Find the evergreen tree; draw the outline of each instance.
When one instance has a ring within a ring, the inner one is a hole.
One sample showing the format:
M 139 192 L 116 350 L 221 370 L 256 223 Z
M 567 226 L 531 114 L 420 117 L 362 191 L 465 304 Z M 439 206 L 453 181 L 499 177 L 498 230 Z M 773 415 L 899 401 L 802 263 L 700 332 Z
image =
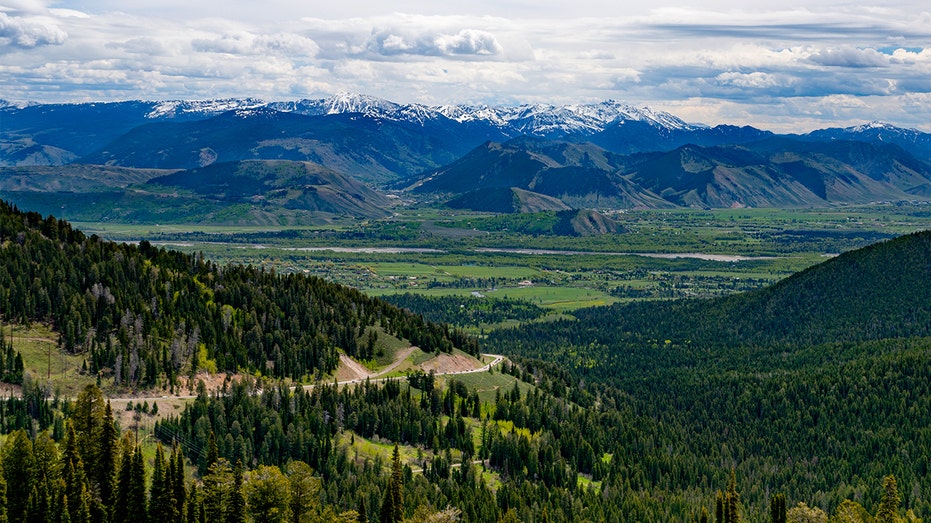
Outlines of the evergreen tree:
M 212 466 L 216 464 L 219 458 L 219 451 L 215 434 L 212 429 L 208 437 L 207 445 L 203 451 L 203 456 L 199 465 L 199 471 L 201 476 L 205 476 Z
M 110 402 L 107 401 L 104 412 L 103 421 L 100 428 L 97 444 L 97 461 L 89 472 L 93 475 L 92 480 L 96 486 L 100 503 L 109 510 L 114 505 L 115 483 L 117 471 L 117 461 L 119 454 L 118 444 L 119 436 L 115 423 Z
M 184 458 L 180 446 L 174 445 L 171 459 L 173 463 L 171 488 L 173 500 L 175 504 L 176 523 L 184 523 L 185 510 L 188 496 L 185 487 Z
M 48 521 L 52 516 L 52 500 L 53 496 L 49 489 L 50 487 L 54 488 L 54 485 L 50 485 L 43 481 L 39 481 L 34 485 L 23 514 L 25 518 L 21 521 Z M 11 521 L 20 521 L 15 520 L 11 518 Z
M 56 517 L 52 520 L 56 523 L 71 523 L 72 521 L 70 516 L 69 505 L 67 494 L 66 495 L 64 485 L 61 485 L 59 498 L 56 503 L 58 510 Z
M 84 463 L 88 465 L 89 477 L 99 477 L 95 468 L 99 463 L 100 432 L 103 427 L 106 405 L 101 390 L 91 383 L 81 391 L 74 403 L 71 415 L 71 420 L 76 436 L 77 449 Z
M 145 465 L 141 448 L 136 446 L 131 456 L 130 473 L 130 483 L 128 488 L 129 494 L 128 504 L 125 508 L 128 514 L 128 523 L 134 523 L 147 522 L 146 476 Z
M 293 461 L 287 465 L 287 476 L 290 483 L 291 496 L 290 497 L 292 521 L 298 523 L 319 509 L 319 493 L 321 486 L 319 478 L 314 477 L 312 468 L 304 462 L 298 461 Z
M 187 512 L 186 523 L 204 523 L 204 519 L 202 516 L 202 505 L 199 494 L 199 489 L 195 481 L 192 480 L 190 488 L 188 490 L 189 495 L 186 504 Z
M 518 517 L 516 512 L 513 508 L 509 508 L 501 517 L 498 521 L 498 523 L 520 523 L 520 519 Z
M 392 459 L 392 470 L 381 508 L 380 515 L 380 523 L 400 523 L 403 519 L 403 500 L 402 496 L 403 480 L 402 469 L 400 459 L 399 447 L 397 443 L 394 448 Z
M 35 468 L 35 462 L 32 443 L 24 430 L 20 429 L 12 433 L 7 439 L 3 446 L 3 454 L 2 467 L 7 489 L 7 496 L 8 518 L 10 522 L 27 522 L 26 511 L 35 486 L 34 472 Z
M 284 523 L 289 520 L 290 510 L 290 504 L 291 486 L 287 478 L 283 475 L 278 467 L 261 465 L 251 472 L 245 484 L 245 490 L 248 509 L 254 523 Z
M 238 461 L 233 471 L 233 483 L 226 509 L 226 515 L 225 519 L 226 523 L 245 523 L 246 519 L 246 503 L 243 490 L 243 469 L 242 462 Z
M 786 523 L 787 512 L 785 495 L 781 493 L 772 496 L 770 505 L 771 521 L 773 523 Z
M 899 519 L 899 507 L 901 502 L 901 498 L 898 490 L 896 478 L 892 475 L 888 475 L 883 478 L 883 496 L 876 517 L 877 523 L 897 523 Z
M 730 478 L 724 500 L 725 504 L 725 523 L 740 523 L 740 504 L 739 495 L 736 489 L 736 478 L 735 469 L 731 470 Z
M 110 521 L 113 523 L 133 523 L 130 519 L 129 507 L 131 496 L 132 468 L 132 448 L 124 438 L 118 477 L 116 484 L 115 500 L 114 504 L 111 508 L 111 514 Z
M 369 523 L 366 511 L 366 507 L 364 497 L 360 495 L 359 497 L 357 513 L 357 523 Z
M 173 521 L 175 505 L 171 500 L 171 491 L 167 486 L 168 475 L 166 471 L 164 450 L 161 442 L 157 443 L 150 489 L 149 494 L 150 505 L 149 516 L 153 522 L 166 523 Z
M 83 461 L 78 451 L 77 440 L 73 425 L 69 423 L 67 429 L 62 458 L 62 475 L 64 491 L 62 495 L 67 497 L 69 503 L 67 510 L 71 521 L 75 522 L 86 523 L 89 518 L 90 510 L 86 476 Z
M 719 489 L 716 493 L 715 514 L 715 523 L 725 523 L 725 504 L 724 495 Z
M 203 489 L 200 497 L 204 515 L 206 520 L 212 523 L 224 522 L 227 512 L 227 506 L 234 481 L 231 470 L 227 461 L 221 458 L 211 465 L 203 479 Z

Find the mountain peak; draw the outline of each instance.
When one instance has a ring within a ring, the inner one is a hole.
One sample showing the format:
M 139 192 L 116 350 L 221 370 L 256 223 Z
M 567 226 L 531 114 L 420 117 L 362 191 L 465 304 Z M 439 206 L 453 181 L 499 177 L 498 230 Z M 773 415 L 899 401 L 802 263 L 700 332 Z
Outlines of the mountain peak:
M 159 119 L 174 118 L 186 115 L 201 115 L 210 116 L 233 110 L 252 109 L 266 105 L 264 101 L 252 98 L 240 99 L 227 98 L 223 99 L 196 101 L 170 100 L 171 101 L 154 102 L 153 107 L 144 117 L 151 119 Z
M 693 127 L 669 113 L 654 110 L 648 107 L 638 107 L 612 100 L 588 104 L 556 105 L 536 103 L 514 106 L 452 105 L 431 106 L 420 104 L 401 104 L 371 96 L 347 92 L 341 92 L 329 97 L 315 100 L 306 99 L 295 102 L 278 102 L 272 104 L 277 110 L 315 116 L 349 113 L 357 113 L 372 117 L 419 123 L 442 117 L 461 123 L 480 122 L 497 127 L 510 137 L 525 134 L 543 137 L 559 137 L 575 134 L 591 135 L 601 131 L 609 125 L 626 120 L 642 121 L 655 127 L 674 129 L 687 129 Z
M 862 132 L 874 130 L 893 130 L 897 131 L 906 130 L 889 123 L 874 120 L 865 124 L 854 126 L 847 128 L 850 132 Z

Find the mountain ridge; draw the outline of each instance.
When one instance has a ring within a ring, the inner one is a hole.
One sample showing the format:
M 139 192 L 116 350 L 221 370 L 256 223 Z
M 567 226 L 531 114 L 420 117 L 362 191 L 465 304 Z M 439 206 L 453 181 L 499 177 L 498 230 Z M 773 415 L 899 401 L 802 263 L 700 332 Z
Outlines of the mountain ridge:
M 453 163 L 401 181 L 395 186 L 411 192 L 439 194 L 449 198 L 452 207 L 485 210 L 463 195 L 500 188 L 519 188 L 561 200 L 572 208 L 596 207 L 638 208 L 677 207 L 719 208 L 738 207 L 796 207 L 912 200 L 931 197 L 931 166 L 915 158 L 898 145 L 839 140 L 819 145 L 787 138 L 774 138 L 738 145 L 699 146 L 687 144 L 670 151 L 620 155 L 591 144 L 523 137 L 501 143 L 487 142 Z

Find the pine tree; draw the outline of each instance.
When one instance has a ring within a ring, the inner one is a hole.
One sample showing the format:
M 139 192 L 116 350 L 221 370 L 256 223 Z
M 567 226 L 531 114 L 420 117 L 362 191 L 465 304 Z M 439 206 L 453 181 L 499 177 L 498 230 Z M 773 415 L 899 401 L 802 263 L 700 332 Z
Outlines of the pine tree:
M 880 504 L 876 517 L 877 523 L 897 523 L 899 516 L 898 512 L 901 501 L 901 498 L 898 491 L 896 479 L 893 475 L 888 475 L 883 478 L 883 498 Z
M 357 514 L 358 514 L 357 519 L 357 523 L 368 523 L 368 519 L 366 511 L 366 506 L 365 502 L 364 497 L 360 495 L 359 498 Z
M 199 490 L 196 483 L 192 480 L 191 485 L 188 491 L 189 493 L 188 498 L 186 503 L 187 513 L 186 523 L 203 523 L 202 512 L 202 505 L 199 498 Z
M 24 430 L 20 429 L 12 433 L 7 439 L 3 446 L 3 471 L 7 486 L 7 497 L 8 517 L 10 522 L 16 522 L 27 521 L 26 514 L 27 506 L 34 489 L 35 480 L 34 476 L 35 466 L 32 443 Z M 16 488 L 10 488 L 13 484 Z
M 715 516 L 715 523 L 725 523 L 725 506 L 724 495 L 719 489 L 716 493 Z
M 116 485 L 115 499 L 114 504 L 111 508 L 111 523 L 133 523 L 129 518 L 128 508 L 130 503 L 132 475 L 132 447 L 124 440 L 123 448 L 120 463 L 118 478 Z
M 90 516 L 90 502 L 87 485 L 87 479 L 83 462 L 78 449 L 76 434 L 72 424 L 68 424 L 62 457 L 62 472 L 63 486 L 65 490 L 62 494 L 70 501 L 67 508 L 70 520 L 74 522 L 86 523 Z
M 772 496 L 770 510 L 772 523 L 786 523 L 787 513 L 786 502 L 785 495 L 780 493 Z
M 200 494 L 201 502 L 206 519 L 212 523 L 219 523 L 224 521 L 227 513 L 226 509 L 234 479 L 228 463 L 225 459 L 219 459 L 208 470 L 207 474 L 203 478 L 203 488 Z
M 171 501 L 171 494 L 170 490 L 167 486 L 167 474 L 165 468 L 165 461 L 164 450 L 161 442 L 158 442 L 153 467 L 153 471 L 149 493 L 149 499 L 151 503 L 149 514 L 153 522 L 167 523 L 173 520 L 173 513 L 174 505 Z
M 65 485 L 61 482 L 58 489 L 59 493 L 58 499 L 56 501 L 57 513 L 53 515 L 51 521 L 55 523 L 71 523 L 72 520 L 70 516 L 68 497 L 67 497 Z
M 226 515 L 225 519 L 226 523 L 245 523 L 246 519 L 246 503 L 243 490 L 243 469 L 242 462 L 238 461 L 233 471 L 233 482 L 226 508 Z
M 732 468 L 729 482 L 725 496 L 725 514 L 724 512 L 725 523 L 740 523 L 740 504 L 739 495 L 736 490 L 736 479 L 735 470 Z
M 402 496 L 403 478 L 398 444 L 396 444 L 393 452 L 392 461 L 392 471 L 381 508 L 380 515 L 380 523 L 400 523 L 403 519 L 403 500 Z
M 51 507 L 52 497 L 49 491 L 49 487 L 55 487 L 41 480 L 35 484 L 30 495 L 23 514 L 25 519 L 21 520 L 16 520 L 11 518 L 11 521 L 47 521 L 52 515 Z
M 88 475 L 92 477 L 97 477 L 95 468 L 99 463 L 99 437 L 105 415 L 105 403 L 102 392 L 93 384 L 86 386 L 75 400 L 71 416 L 71 420 L 76 436 L 76 441 L 78 450 L 84 463 L 88 465 L 88 470 L 94 469 Z
M 94 467 L 92 480 L 96 485 L 101 504 L 109 510 L 113 506 L 115 493 L 115 480 L 117 472 L 118 445 L 119 435 L 116 427 L 110 402 L 107 401 L 97 443 L 97 462 Z
M 147 521 L 146 478 L 145 465 L 141 448 L 137 446 L 134 450 L 131 457 L 130 472 L 129 497 L 127 506 L 125 508 L 128 514 L 128 523 L 138 523 Z
M 319 493 L 321 486 L 319 478 L 314 477 L 312 468 L 304 462 L 298 461 L 293 461 L 287 465 L 287 473 L 291 494 L 290 499 L 293 522 L 298 523 L 319 510 Z
M 176 523 L 183 523 L 187 501 L 187 493 L 185 489 L 184 458 L 180 446 L 175 445 L 172 451 L 170 473 L 171 479 L 169 486 L 172 501 L 175 505 L 174 513 Z
M 200 470 L 199 470 L 201 477 L 205 476 L 213 465 L 216 464 L 219 458 L 219 452 L 215 434 L 211 429 L 208 439 L 207 445 L 203 450 L 201 462 L 199 465 Z

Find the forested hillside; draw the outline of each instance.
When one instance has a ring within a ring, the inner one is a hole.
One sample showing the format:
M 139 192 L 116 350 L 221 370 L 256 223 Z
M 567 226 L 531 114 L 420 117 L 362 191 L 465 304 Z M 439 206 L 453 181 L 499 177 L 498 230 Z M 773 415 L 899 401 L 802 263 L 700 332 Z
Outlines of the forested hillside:
M 250 371 L 212 394 L 199 385 L 196 398 L 152 424 L 159 448 L 129 430 L 123 434 L 99 388 L 89 384 L 76 400 L 55 398 L 34 378 L 24 379 L 22 397 L 0 398 L 0 428 L 7 433 L 0 454 L 0 521 L 155 523 L 204 523 L 217 521 L 442 522 L 711 521 L 718 523 L 820 521 L 899 523 L 931 513 L 931 436 L 926 414 L 931 408 L 931 339 L 928 335 L 931 233 L 916 234 L 847 253 L 763 290 L 716 300 L 635 304 L 577 311 L 574 319 L 492 331 L 483 344 L 518 361 L 488 372 L 442 378 L 418 372 L 403 380 L 340 386 L 322 380 L 307 389 L 277 378 L 308 379 L 331 371 L 341 351 L 365 359 L 373 336 L 392 335 L 430 350 L 479 349 L 472 338 L 407 311 L 315 278 L 278 274 L 253 267 L 223 266 L 149 245 L 115 244 L 82 234 L 66 223 L 3 205 L 0 215 L 0 300 L 5 322 L 43 321 L 60 331 L 63 350 L 87 355 L 87 371 L 122 388 L 177 384 L 179 377 L 198 368 Z M 462 302 L 401 296 L 397 302 L 413 309 L 434 308 L 438 319 L 452 318 Z M 502 308 L 531 322 L 541 311 L 534 307 L 499 300 L 474 320 L 489 323 Z M 0 339 L 4 375 L 12 381 L 23 372 L 15 351 Z M 390 462 L 372 448 L 396 449 Z
M 144 241 L 137 246 L 109 242 L 73 229 L 68 223 L 33 213 L 23 213 L 5 203 L 0 204 L 0 309 L 6 321 L 48 321 L 60 334 L 64 351 L 86 354 L 87 371 L 129 387 L 173 386 L 184 372 L 192 374 L 199 368 L 235 372 L 259 372 L 268 376 L 307 379 L 329 373 L 337 366 L 339 350 L 361 359 L 372 358 L 371 332 L 380 331 L 402 338 L 426 351 L 451 351 L 455 346 L 476 354 L 477 343 L 463 334 L 349 289 L 312 277 L 276 274 L 258 267 L 219 267 L 200 258 L 157 248 Z
M 753 486 L 742 496 L 746 503 L 762 507 L 773 488 L 831 510 L 847 497 L 874 503 L 867 479 L 893 472 L 904 487 L 903 502 L 926 515 L 931 507 L 927 464 L 931 458 L 931 436 L 924 413 L 931 407 L 931 339 L 927 338 L 931 317 L 926 296 L 931 295 L 931 233 L 918 233 L 842 255 L 763 290 L 721 299 L 621 305 L 576 312 L 577 320 L 494 331 L 486 342 L 503 353 L 524 358 L 523 363 L 563 377 L 563 387 L 583 386 L 601 402 L 631 411 L 644 425 L 634 440 L 620 446 L 633 468 L 653 488 L 680 492 L 711 476 L 723 465 L 736 467 L 738 475 Z

